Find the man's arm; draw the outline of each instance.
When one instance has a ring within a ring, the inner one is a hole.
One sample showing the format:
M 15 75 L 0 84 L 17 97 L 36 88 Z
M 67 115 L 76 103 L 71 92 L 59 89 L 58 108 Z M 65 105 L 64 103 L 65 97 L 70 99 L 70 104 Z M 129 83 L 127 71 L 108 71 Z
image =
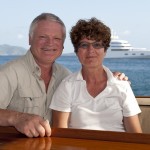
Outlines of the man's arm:
M 128 81 L 128 77 L 123 73 L 119 72 L 113 72 L 114 77 L 115 77 L 120 80 Z
M 20 132 L 24 134 L 28 137 L 36 137 L 41 136 L 39 137 L 50 136 L 51 134 L 51 129 L 48 121 L 43 119 L 43 118 L 37 115 L 30 114 L 24 113 L 19 112 L 15 111 L 0 109 L 0 126 L 13 126 Z

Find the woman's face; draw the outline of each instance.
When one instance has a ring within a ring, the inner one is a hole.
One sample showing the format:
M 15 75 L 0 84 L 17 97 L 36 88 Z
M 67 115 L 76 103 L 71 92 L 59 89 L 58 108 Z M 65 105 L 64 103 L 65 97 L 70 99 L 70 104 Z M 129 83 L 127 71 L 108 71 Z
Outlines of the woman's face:
M 85 38 L 81 40 L 78 46 L 78 50 L 77 55 L 79 60 L 82 65 L 82 67 L 90 68 L 94 68 L 101 67 L 103 63 L 103 60 L 106 54 L 106 51 L 105 53 L 104 48 L 101 41 L 98 42 L 93 40 L 89 40 L 86 38 Z

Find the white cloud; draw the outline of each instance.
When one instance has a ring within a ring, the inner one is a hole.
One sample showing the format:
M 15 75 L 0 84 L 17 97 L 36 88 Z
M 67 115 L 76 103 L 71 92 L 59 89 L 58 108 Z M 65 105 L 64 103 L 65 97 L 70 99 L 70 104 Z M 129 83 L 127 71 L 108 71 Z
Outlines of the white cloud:
M 19 39 L 23 39 L 24 37 L 24 35 L 20 33 L 17 35 L 18 40 Z
M 128 30 L 126 30 L 121 33 L 124 35 L 130 35 L 132 33 Z

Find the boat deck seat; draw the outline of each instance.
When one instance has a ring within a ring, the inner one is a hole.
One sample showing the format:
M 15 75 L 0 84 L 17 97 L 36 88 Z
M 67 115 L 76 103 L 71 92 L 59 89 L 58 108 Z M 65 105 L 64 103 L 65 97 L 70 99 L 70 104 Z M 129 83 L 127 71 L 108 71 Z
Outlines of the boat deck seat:
M 139 118 L 143 132 L 144 133 L 150 133 L 150 97 L 136 97 L 137 100 L 142 112 L 141 113 L 140 115 L 139 113 Z

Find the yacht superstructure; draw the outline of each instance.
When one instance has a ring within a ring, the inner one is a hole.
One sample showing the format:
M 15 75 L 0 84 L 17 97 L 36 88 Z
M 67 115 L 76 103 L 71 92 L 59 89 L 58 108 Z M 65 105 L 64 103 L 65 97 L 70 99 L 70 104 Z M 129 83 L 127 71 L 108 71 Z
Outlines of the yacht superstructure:
M 116 36 L 115 38 L 113 37 L 111 41 L 110 46 L 107 51 L 105 59 L 106 58 L 150 58 L 150 50 L 148 50 L 145 48 L 135 48 L 131 46 L 132 45 L 127 42 L 129 41 L 123 40 L 119 40 Z

